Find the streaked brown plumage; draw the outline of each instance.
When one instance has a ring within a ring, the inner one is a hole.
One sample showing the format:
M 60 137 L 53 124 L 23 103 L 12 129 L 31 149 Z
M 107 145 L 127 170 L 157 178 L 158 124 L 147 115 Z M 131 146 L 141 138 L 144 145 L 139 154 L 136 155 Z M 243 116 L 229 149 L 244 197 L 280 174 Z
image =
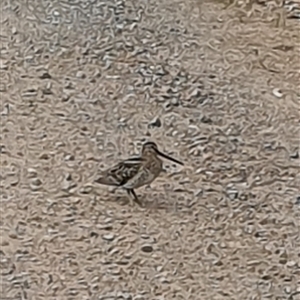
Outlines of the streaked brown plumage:
M 133 196 L 135 202 L 141 205 L 141 203 L 135 193 L 134 189 L 138 188 L 144 185 L 149 184 L 157 177 L 158 177 L 163 167 L 162 160 L 158 156 L 164 157 L 176 163 L 183 165 L 183 163 L 159 151 L 156 144 L 153 142 L 147 142 L 143 145 L 142 152 L 140 157 L 130 158 L 121 162 L 110 168 L 100 173 L 99 177 L 94 181 L 100 184 L 109 185 L 120 187 L 126 190 L 128 194 Z

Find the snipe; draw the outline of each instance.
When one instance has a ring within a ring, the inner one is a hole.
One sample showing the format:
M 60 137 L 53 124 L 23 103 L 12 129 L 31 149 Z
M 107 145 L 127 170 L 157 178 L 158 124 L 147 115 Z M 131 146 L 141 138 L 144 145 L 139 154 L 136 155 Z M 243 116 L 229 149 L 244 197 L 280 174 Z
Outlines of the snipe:
M 130 158 L 126 160 L 122 161 L 110 168 L 100 173 L 98 177 L 95 181 L 96 183 L 120 187 L 126 190 L 129 196 L 133 196 L 134 201 L 140 205 L 142 205 L 136 194 L 134 189 L 138 188 L 142 186 L 150 184 L 156 178 L 157 178 L 163 169 L 163 165 L 162 160 L 158 157 L 160 156 L 170 160 L 178 164 L 183 165 L 183 163 L 159 151 L 157 145 L 153 142 L 146 142 L 143 146 L 141 153 L 139 157 Z

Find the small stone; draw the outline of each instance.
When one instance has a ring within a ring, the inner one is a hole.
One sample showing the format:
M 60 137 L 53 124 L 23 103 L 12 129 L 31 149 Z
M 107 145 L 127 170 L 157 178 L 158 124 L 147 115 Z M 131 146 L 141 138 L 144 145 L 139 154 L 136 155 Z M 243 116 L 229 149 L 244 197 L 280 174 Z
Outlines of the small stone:
M 223 242 L 221 242 L 220 245 L 220 247 L 224 249 L 225 248 L 227 248 L 227 245 Z
M 22 91 L 22 96 L 25 97 L 29 97 L 36 96 L 37 94 L 37 89 L 35 88 L 31 88 L 27 90 L 26 89 L 23 93 Z
M 1 113 L 0 114 L 0 115 L 5 116 L 7 116 L 9 113 L 10 109 L 9 104 L 5 104 Z
M 291 294 L 291 290 L 292 291 L 291 287 L 288 286 L 284 288 L 284 292 L 287 294 Z
M 145 239 L 149 239 L 149 235 L 143 234 L 141 234 L 141 238 Z
M 70 192 L 69 191 L 77 186 L 77 184 L 76 183 L 71 181 L 72 180 L 65 179 L 62 183 L 61 189 L 64 191 Z
M 32 180 L 32 184 L 36 186 L 40 186 L 42 183 L 42 181 L 38 178 L 36 178 Z
M 142 251 L 146 253 L 150 253 L 153 252 L 153 248 L 152 245 L 151 245 L 146 244 L 142 246 L 141 249 Z
M 106 234 L 102 236 L 103 239 L 107 241 L 113 241 L 115 237 L 115 235 L 113 234 Z
M 278 98 L 281 98 L 283 95 L 282 91 L 278 88 L 274 88 L 273 91 L 272 90 L 274 96 Z
M 66 80 L 64 87 L 66 90 L 73 90 L 74 88 L 73 84 L 71 83 L 73 82 L 67 81 Z
M 0 92 L 6 92 L 7 90 L 6 85 L 4 83 L 0 83 Z
M 296 151 L 290 155 L 290 158 L 293 159 L 298 159 L 299 157 L 299 153 L 300 152 Z
M 38 78 L 43 79 L 51 79 L 52 78 L 50 74 L 47 72 L 45 72 Z
M 35 178 L 31 181 L 30 186 L 31 190 L 36 191 L 40 189 L 42 184 L 42 181 L 40 179 L 36 178 Z
M 90 234 L 90 237 L 94 237 L 97 238 L 98 237 L 98 233 L 92 231 Z
M 157 266 L 156 269 L 157 272 L 161 272 L 163 270 L 163 266 Z
M 295 204 L 300 206 L 300 197 L 299 195 L 296 199 L 296 200 Z
M 169 279 L 165 278 L 167 277 L 161 276 L 163 277 L 159 277 L 161 278 L 159 279 L 161 283 L 165 284 L 169 284 L 170 283 Z
M 156 117 L 150 121 L 148 125 L 148 128 L 155 127 L 161 127 L 161 121 L 159 117 Z
M 288 261 L 286 265 L 288 266 L 286 267 L 293 267 L 297 265 L 297 262 L 295 261 Z
M 64 143 L 60 141 L 59 141 L 55 143 L 55 146 L 56 148 L 65 146 L 65 143 Z
M 5 145 L 0 145 L 0 153 L 4 154 L 8 152 L 7 151 Z
M 238 196 L 238 191 L 233 189 L 232 190 L 228 190 L 227 192 L 227 196 L 232 200 L 236 199 Z
M 171 100 L 171 104 L 174 106 L 179 106 L 179 100 L 176 98 L 172 98 Z
M 32 168 L 28 168 L 27 170 L 28 174 L 28 178 L 32 178 L 37 176 L 37 171 L 36 170 Z
M 199 197 L 203 195 L 203 189 L 199 188 L 201 189 L 198 189 L 194 191 L 194 195 L 195 197 Z
M 84 186 L 86 187 L 82 187 L 79 192 L 79 193 L 84 194 L 89 194 L 93 191 L 93 187 L 91 186 Z
M 130 293 L 126 292 L 118 292 L 117 295 L 117 299 L 120 300 L 124 300 L 122 299 L 127 300 L 131 300 L 133 299 Z
M 86 78 L 86 76 L 82 71 L 78 71 L 76 74 L 76 77 L 82 79 Z
M 170 102 L 168 101 L 164 103 L 163 106 L 164 110 L 167 112 L 171 111 L 172 110 L 172 106 Z
M 70 181 L 72 180 L 72 174 L 71 173 L 67 173 L 65 176 L 65 180 Z
M 193 99 L 194 98 L 201 96 L 201 90 L 197 88 L 193 90 L 190 95 Z
M 9 232 L 8 236 L 13 239 L 17 239 L 18 238 L 16 233 L 14 232 Z
M 51 91 L 52 85 L 50 81 L 46 86 L 44 90 L 43 88 L 43 91 L 42 91 L 44 95 L 51 95 L 52 93 L 52 89 Z
M 39 158 L 41 159 L 48 160 L 49 159 L 49 155 L 47 153 L 43 153 L 42 156 L 41 154 Z
M 204 116 L 201 118 L 201 122 L 207 124 L 212 124 L 213 123 L 211 119 L 211 118 Z
M 70 95 L 63 95 L 62 98 L 62 102 L 66 102 L 70 99 Z
M 6 61 L 2 60 L 0 60 L 0 69 L 4 70 L 8 70 L 8 65 Z
M 68 153 L 65 157 L 65 160 L 68 161 L 74 161 L 75 159 L 75 157 L 73 155 L 69 154 Z

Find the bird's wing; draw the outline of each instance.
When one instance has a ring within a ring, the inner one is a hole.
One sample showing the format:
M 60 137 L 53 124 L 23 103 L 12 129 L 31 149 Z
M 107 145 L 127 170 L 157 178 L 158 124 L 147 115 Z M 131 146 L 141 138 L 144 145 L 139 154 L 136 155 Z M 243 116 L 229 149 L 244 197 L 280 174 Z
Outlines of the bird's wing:
M 123 188 L 128 189 L 134 189 L 153 181 L 153 180 L 155 177 L 155 175 L 151 173 L 149 169 L 143 165 L 142 165 L 137 173 L 132 177 L 127 180 L 127 182 L 122 185 Z
M 108 170 L 107 175 L 112 178 L 113 178 L 116 185 L 122 186 L 125 184 L 138 173 L 141 167 L 142 167 L 143 159 L 139 157 L 135 157 L 137 158 L 131 158 L 121 162 L 116 165 L 110 169 Z

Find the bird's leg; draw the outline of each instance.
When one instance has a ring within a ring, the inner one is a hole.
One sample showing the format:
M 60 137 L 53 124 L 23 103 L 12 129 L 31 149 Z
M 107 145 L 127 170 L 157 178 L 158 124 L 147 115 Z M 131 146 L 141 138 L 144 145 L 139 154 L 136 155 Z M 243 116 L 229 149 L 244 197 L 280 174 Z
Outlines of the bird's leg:
M 141 203 L 133 189 L 129 190 L 128 189 L 129 193 L 133 196 L 135 202 L 141 206 L 142 206 L 142 203 Z

